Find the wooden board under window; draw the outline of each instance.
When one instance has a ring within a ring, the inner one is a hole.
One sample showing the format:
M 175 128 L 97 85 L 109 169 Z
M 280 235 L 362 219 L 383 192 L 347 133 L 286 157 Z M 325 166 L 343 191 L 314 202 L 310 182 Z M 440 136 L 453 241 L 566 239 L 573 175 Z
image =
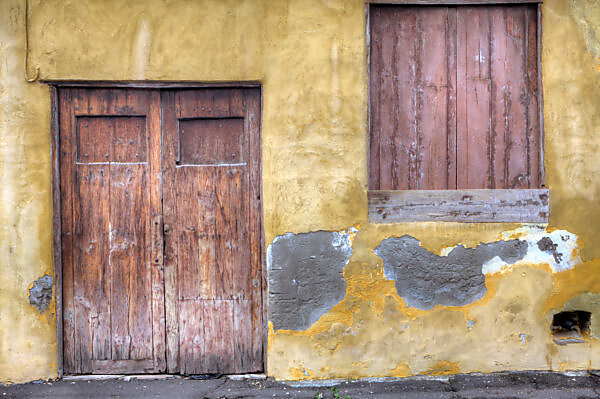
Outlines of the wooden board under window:
M 540 129 L 538 96 L 537 9 L 535 5 L 504 5 L 492 6 L 422 7 L 377 5 L 370 8 L 370 123 L 369 190 L 457 189 L 500 189 L 539 188 L 541 183 Z

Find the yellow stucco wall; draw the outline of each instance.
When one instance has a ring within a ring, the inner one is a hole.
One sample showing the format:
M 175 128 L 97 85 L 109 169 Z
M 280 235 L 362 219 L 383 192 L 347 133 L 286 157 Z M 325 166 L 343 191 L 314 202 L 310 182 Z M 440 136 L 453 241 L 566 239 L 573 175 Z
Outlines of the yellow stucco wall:
M 372 251 L 385 237 L 409 234 L 420 240 L 425 248 L 437 252 L 460 243 L 471 246 L 500 239 L 519 225 L 432 223 L 377 225 L 368 223 L 366 196 L 367 172 L 366 156 L 367 116 L 365 6 L 360 0 L 232 0 L 228 1 L 140 0 L 29 0 L 30 75 L 39 66 L 40 79 L 239 81 L 260 81 L 263 86 L 263 200 L 266 246 L 279 234 L 358 227 L 351 258 L 343 273 L 347 283 L 346 298 L 306 331 L 269 331 L 268 374 L 283 379 L 379 376 L 532 369 L 600 368 L 600 343 L 593 337 L 585 344 L 558 346 L 553 343 L 548 330 L 552 314 L 567 303 L 596 312 L 600 287 L 600 227 L 600 156 L 600 1 L 583 0 L 546 0 L 543 7 L 543 70 L 545 109 L 547 182 L 552 194 L 549 229 L 564 229 L 579 236 L 580 262 L 571 270 L 553 274 L 545 264 L 522 265 L 486 278 L 487 293 L 481 300 L 463 307 L 437 307 L 428 312 L 408 307 L 383 275 L 382 262 Z M 45 85 L 25 82 L 25 0 L 0 1 L 0 244 L 0 381 L 16 382 L 56 376 L 56 345 L 53 309 L 41 315 L 28 303 L 27 290 L 33 281 L 47 273 L 52 275 L 50 170 L 49 91 Z

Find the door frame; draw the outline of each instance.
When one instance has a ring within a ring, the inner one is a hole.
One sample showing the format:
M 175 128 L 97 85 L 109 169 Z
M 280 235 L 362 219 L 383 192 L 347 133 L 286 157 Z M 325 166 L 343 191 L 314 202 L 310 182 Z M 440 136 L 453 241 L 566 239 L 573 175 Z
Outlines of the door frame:
M 64 374 L 63 363 L 63 298 L 61 220 L 60 161 L 59 151 L 60 139 L 59 112 L 59 100 L 58 93 L 60 89 L 69 88 L 137 88 L 162 90 L 171 89 L 239 88 L 256 88 L 260 90 L 260 110 L 259 131 L 258 135 L 260 168 L 259 175 L 260 204 L 261 242 L 261 275 L 262 291 L 263 369 L 266 374 L 267 368 L 268 321 L 266 312 L 267 306 L 266 257 L 264 237 L 264 216 L 262 202 L 263 195 L 262 162 L 262 137 L 263 89 L 260 81 L 195 82 L 186 81 L 105 81 L 67 80 L 40 80 L 40 82 L 48 85 L 50 90 L 51 106 L 50 132 L 51 136 L 51 158 L 52 180 L 51 185 L 53 214 L 52 218 L 53 232 L 54 291 L 56 322 L 57 352 L 57 364 L 58 378 L 63 378 Z M 161 124 L 161 141 L 162 139 L 162 122 Z

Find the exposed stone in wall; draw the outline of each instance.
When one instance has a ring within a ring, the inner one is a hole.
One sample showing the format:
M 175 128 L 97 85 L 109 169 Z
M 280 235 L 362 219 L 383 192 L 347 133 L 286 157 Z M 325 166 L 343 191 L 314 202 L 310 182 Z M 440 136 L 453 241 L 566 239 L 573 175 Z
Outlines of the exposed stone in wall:
M 395 284 L 398 295 L 404 298 L 408 306 L 429 310 L 437 305 L 460 306 L 471 303 L 483 297 L 486 291 L 485 284 L 485 277 L 481 270 L 484 264 L 493 258 L 498 257 L 508 263 L 513 263 L 523 258 L 527 251 L 527 243 L 519 240 L 502 241 L 479 245 L 475 248 L 466 248 L 462 245 L 455 247 L 445 256 L 435 254 L 422 247 L 419 241 L 413 237 L 407 235 L 400 237 L 391 237 L 386 239 L 375 249 L 375 253 L 383 259 L 385 277 L 390 280 L 395 280 Z
M 590 333 L 591 337 L 596 339 L 600 338 L 600 293 L 584 293 L 572 298 L 566 302 L 562 309 L 564 311 L 570 311 L 581 310 L 591 312 L 590 327 Z
M 29 290 L 29 300 L 30 304 L 36 308 L 41 314 L 48 309 L 52 298 L 52 289 L 53 281 L 52 277 L 48 275 L 47 274 L 33 282 L 33 286 Z
M 352 254 L 351 233 L 347 231 L 341 232 L 319 231 L 301 234 L 288 234 L 276 237 L 267 250 L 269 296 L 269 320 L 273 323 L 274 329 L 305 330 L 345 297 L 346 283 L 343 277 L 343 269 Z
M 556 249 L 558 246 L 558 244 L 556 244 L 548 237 L 544 237 L 537 242 L 538 248 L 542 251 L 552 254 L 556 263 L 560 263 L 562 259 L 563 254 L 558 252 Z

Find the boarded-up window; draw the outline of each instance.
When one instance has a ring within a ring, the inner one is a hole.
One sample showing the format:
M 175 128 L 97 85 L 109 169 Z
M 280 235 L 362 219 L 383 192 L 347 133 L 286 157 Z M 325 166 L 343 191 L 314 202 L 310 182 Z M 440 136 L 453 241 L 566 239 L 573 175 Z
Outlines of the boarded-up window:
M 431 6 L 418 7 L 377 5 L 370 8 L 370 129 L 369 190 L 527 189 L 535 189 L 543 186 L 543 170 L 541 149 L 537 32 L 538 11 L 536 5 L 470 6 L 445 7 Z

